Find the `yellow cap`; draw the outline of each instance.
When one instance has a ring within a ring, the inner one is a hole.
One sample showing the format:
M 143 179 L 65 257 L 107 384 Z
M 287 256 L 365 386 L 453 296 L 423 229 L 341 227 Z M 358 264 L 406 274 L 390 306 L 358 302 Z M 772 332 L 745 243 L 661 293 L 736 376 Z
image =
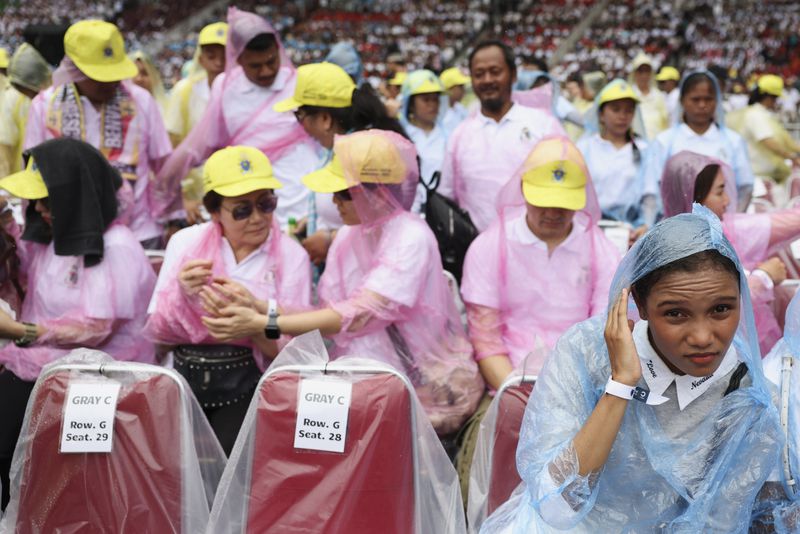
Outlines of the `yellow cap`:
M 30 200 L 36 200 L 45 198 L 49 196 L 48 191 L 40 171 L 33 158 L 29 157 L 26 169 L 10 175 L 0 180 L 0 187 L 18 198 Z
M 778 97 L 782 96 L 784 85 L 782 78 L 776 75 L 768 74 L 762 76 L 758 79 L 757 86 L 761 93 L 764 93 Z
M 403 71 L 398 71 L 388 82 L 389 85 L 401 86 L 405 80 L 407 76 L 407 72 Z
M 450 90 L 453 87 L 470 83 L 471 78 L 462 73 L 460 69 L 453 67 L 443 71 L 440 76 L 440 78 L 446 90 Z
M 275 112 L 286 112 L 295 110 L 303 105 L 333 108 L 345 108 L 352 105 L 352 96 L 356 86 L 351 77 L 338 65 L 326 62 L 302 65 L 298 68 L 295 88 L 293 96 L 277 103 L 272 107 Z
M 224 22 L 216 22 L 205 26 L 199 33 L 198 42 L 199 45 L 209 45 L 216 44 L 225 46 L 227 38 L 228 24 Z
M 350 135 L 337 138 L 334 148 L 334 155 L 330 163 L 321 169 L 304 176 L 302 181 L 312 191 L 322 193 L 334 193 L 362 183 L 385 184 L 400 184 L 405 180 L 407 169 L 397 148 L 387 137 L 379 135 Z M 354 172 L 356 176 L 346 176 L 342 162 L 344 158 L 348 163 L 348 170 Z
M 409 95 L 413 95 L 437 93 L 444 93 L 445 89 L 441 81 L 432 71 L 423 69 L 411 72 L 405 78 L 403 84 L 403 91 Z
M 548 139 L 539 143 L 527 158 L 525 165 L 529 170 L 524 173 L 522 179 L 522 186 L 524 197 L 529 204 L 539 207 L 553 207 L 576 211 L 584 208 L 586 204 L 586 184 L 587 178 L 584 172 L 585 165 L 582 157 L 575 145 L 564 139 Z
M 635 71 L 641 67 L 647 65 L 653 68 L 653 61 L 650 56 L 643 52 L 639 52 L 635 57 L 632 63 L 631 71 Z
M 116 26 L 110 23 L 99 20 L 85 20 L 76 23 L 69 27 L 64 37 L 65 51 L 67 55 L 84 74 L 93 80 L 101 82 L 113 82 L 131 78 L 137 74 L 138 70 L 134 62 L 126 55 L 122 35 Z
M 203 194 L 213 191 L 225 197 L 233 197 L 242 195 L 262 189 L 277 189 L 282 187 L 281 183 L 275 178 L 270 161 L 261 151 L 253 147 L 245 146 L 230 146 L 217 151 L 208 158 L 203 169 Z
M 680 81 L 680 74 L 678 70 L 674 67 L 670 66 L 662 66 L 655 78 L 657 82 L 672 81 Z
M 602 105 L 608 102 L 626 99 L 630 99 L 637 103 L 641 101 L 632 88 L 628 83 L 621 80 L 614 80 L 603 88 L 600 93 L 598 103 Z
M 9 57 L 8 52 L 6 48 L 0 47 L 0 68 L 7 68 L 9 64 Z

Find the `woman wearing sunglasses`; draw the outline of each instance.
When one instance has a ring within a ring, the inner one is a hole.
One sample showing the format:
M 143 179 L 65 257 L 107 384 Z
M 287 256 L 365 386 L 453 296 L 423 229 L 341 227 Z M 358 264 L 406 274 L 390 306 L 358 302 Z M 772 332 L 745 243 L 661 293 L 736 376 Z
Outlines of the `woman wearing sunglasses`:
M 287 310 L 302 310 L 310 305 L 310 266 L 308 256 L 299 244 L 281 232 L 273 213 L 278 205 L 274 190 L 282 186 L 274 176 L 268 159 L 258 148 L 235 146 L 216 151 L 207 161 L 203 171 L 204 193 L 203 203 L 211 216 L 212 221 L 180 230 L 169 242 L 149 310 L 146 332 L 153 340 L 172 348 L 175 368 L 186 378 L 202 406 L 226 454 L 230 453 L 261 372 L 276 355 L 283 340 L 268 340 L 262 332 L 230 338 L 223 345 L 212 337 L 200 319 L 204 314 L 201 298 L 202 288 L 214 288 L 217 295 L 228 303 L 255 305 L 256 300 L 278 299 Z
M 325 270 L 319 281 L 320 309 L 311 312 L 293 313 L 283 300 L 254 306 L 229 305 L 211 291 L 204 291 L 204 300 L 210 316 L 203 319 L 212 335 L 221 340 L 235 339 L 242 336 L 261 336 L 298 335 L 318 329 L 332 341 L 330 352 L 332 359 L 346 355 L 378 359 L 405 373 L 411 382 L 434 427 L 441 437 L 456 431 L 475 408 L 484 388 L 470 346 L 444 275 L 435 237 L 421 218 L 407 211 L 415 193 L 419 175 L 414 144 L 395 133 L 379 130 L 369 130 L 335 138 L 333 160 L 322 169 L 304 177 L 303 182 L 314 191 L 332 193 L 344 227 L 337 233 L 329 252 Z

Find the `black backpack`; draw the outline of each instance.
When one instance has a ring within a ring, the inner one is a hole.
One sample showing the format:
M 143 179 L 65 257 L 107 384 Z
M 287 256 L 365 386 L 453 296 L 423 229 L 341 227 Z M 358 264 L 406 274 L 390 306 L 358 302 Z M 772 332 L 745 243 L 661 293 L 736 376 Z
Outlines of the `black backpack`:
M 443 268 L 453 274 L 456 279 L 460 284 L 465 256 L 470 244 L 479 233 L 471 220 L 469 213 L 462 209 L 452 200 L 436 192 L 440 182 L 440 172 L 436 171 L 432 177 L 430 183 L 421 180 L 427 191 L 427 198 L 424 210 L 425 219 L 437 239 L 442 262 Z

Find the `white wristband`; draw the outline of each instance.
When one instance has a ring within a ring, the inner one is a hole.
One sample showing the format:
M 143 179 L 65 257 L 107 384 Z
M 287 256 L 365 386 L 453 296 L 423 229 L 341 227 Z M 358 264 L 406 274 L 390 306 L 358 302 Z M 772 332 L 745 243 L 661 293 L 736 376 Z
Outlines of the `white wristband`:
M 276 299 L 268 299 L 268 303 L 267 301 L 268 307 L 267 314 L 268 316 L 277 315 L 278 304 L 277 303 Z
M 631 386 L 614 381 L 610 376 L 605 389 L 605 393 L 627 400 L 633 399 L 651 405 L 660 405 L 670 399 L 657 394 L 651 395 L 649 390 L 636 386 Z

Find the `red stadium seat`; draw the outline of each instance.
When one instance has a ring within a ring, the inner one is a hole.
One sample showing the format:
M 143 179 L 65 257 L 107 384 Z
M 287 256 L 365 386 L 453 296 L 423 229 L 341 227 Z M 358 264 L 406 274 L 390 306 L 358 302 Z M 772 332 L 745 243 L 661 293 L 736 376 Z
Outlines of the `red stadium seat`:
M 488 514 L 490 514 L 507 500 L 521 481 L 516 466 L 516 453 L 520 430 L 526 406 L 535 382 L 535 378 L 527 377 L 518 377 L 513 382 L 505 384 L 497 394 L 495 402 L 499 402 L 497 417 L 494 432 L 494 443 L 492 449 L 491 476 L 490 480 L 488 506 Z
M 295 449 L 293 443 L 295 430 L 300 373 L 285 367 L 265 375 L 259 386 L 253 455 L 250 471 L 247 505 L 247 533 L 323 532 L 327 534 L 344 533 L 411 533 L 415 531 L 415 437 L 410 385 L 399 375 L 382 370 L 376 373 L 366 372 L 362 379 L 353 382 L 345 449 L 342 453 Z
M 27 437 L 20 479 L 16 528 L 18 534 L 58 532 L 115 533 L 180 533 L 184 531 L 185 471 L 181 456 L 185 446 L 183 430 L 190 424 L 182 417 L 186 394 L 183 382 L 170 370 L 142 364 L 109 364 L 102 368 L 97 365 L 66 365 L 53 368 L 39 379 L 29 404 L 29 417 L 22 435 Z M 78 377 L 83 380 L 92 375 L 95 380 L 104 376 L 121 382 L 113 434 L 113 449 L 111 453 L 59 453 L 60 434 L 65 399 L 70 381 Z

